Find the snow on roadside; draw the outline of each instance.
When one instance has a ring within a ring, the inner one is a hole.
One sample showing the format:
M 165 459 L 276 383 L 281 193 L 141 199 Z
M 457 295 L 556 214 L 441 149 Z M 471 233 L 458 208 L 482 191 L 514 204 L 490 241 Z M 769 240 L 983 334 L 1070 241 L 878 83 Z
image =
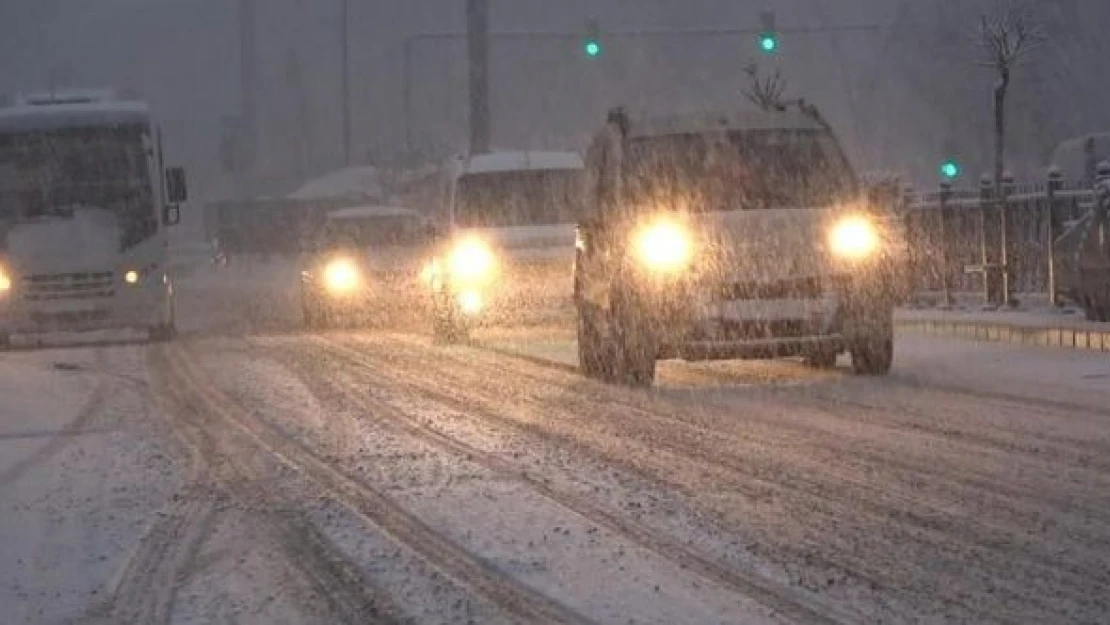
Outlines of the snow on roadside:
M 59 350 L 7 354 L 0 358 L 0 396 L 4 397 L 4 410 L 0 410 L 0 455 L 4 460 L 0 481 L 0 605 L 5 606 L 5 623 L 38 623 L 87 618 L 90 610 L 108 598 L 116 575 L 154 515 L 176 490 L 181 467 L 177 450 L 164 442 L 151 420 L 153 409 L 146 395 L 141 348 L 103 348 L 97 353 L 87 349 Z

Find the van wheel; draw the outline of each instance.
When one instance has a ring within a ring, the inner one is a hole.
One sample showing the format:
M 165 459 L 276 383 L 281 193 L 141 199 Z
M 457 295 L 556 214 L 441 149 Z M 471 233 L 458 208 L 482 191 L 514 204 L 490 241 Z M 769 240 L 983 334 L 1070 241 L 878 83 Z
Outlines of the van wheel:
M 608 340 L 604 328 L 604 321 L 603 314 L 595 307 L 583 304 L 578 304 L 577 341 L 579 364 L 580 369 L 587 378 L 597 380 L 608 381 L 612 380 L 613 358 L 612 346 Z
M 469 337 L 468 328 L 458 319 L 458 312 L 450 303 L 436 303 L 433 307 L 433 343 L 441 345 L 455 345 L 467 341 Z
M 614 294 L 612 301 L 613 311 L 612 315 L 615 346 L 613 375 L 616 381 L 634 387 L 650 387 L 654 383 L 658 351 L 657 339 L 646 309 L 634 294 L 621 290 Z

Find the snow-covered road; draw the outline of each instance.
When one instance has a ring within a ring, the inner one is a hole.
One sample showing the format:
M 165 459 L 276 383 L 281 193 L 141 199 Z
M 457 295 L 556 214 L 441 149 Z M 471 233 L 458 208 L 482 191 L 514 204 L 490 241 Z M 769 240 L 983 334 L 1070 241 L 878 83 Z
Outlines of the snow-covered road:
M 889 378 L 856 378 L 841 370 L 818 373 L 794 362 L 662 365 L 658 388 L 648 392 L 606 387 L 576 375 L 570 333 L 560 328 L 487 332 L 471 347 L 439 348 L 413 332 L 344 332 L 310 335 L 280 330 L 280 314 L 262 305 L 264 332 L 247 332 L 230 321 L 167 346 L 113 345 L 0 354 L 0 602 L 4 623 L 954 623 L 1106 623 L 1110 612 L 1110 362 L 1101 354 L 901 336 L 895 371 Z

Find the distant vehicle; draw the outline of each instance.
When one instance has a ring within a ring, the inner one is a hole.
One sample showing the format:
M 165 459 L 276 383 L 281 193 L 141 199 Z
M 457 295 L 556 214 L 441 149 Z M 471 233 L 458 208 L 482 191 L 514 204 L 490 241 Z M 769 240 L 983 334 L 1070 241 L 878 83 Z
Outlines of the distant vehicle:
M 409 209 L 390 207 L 355 207 L 330 211 L 301 272 L 301 292 L 304 324 L 310 328 L 327 328 L 347 321 L 366 324 L 388 317 L 390 313 L 402 310 L 417 310 L 424 297 L 419 278 L 422 261 L 427 257 L 433 238 L 431 222 L 418 212 Z
M 815 367 L 833 367 L 840 352 L 850 352 L 854 369 L 861 374 L 885 374 L 893 360 L 893 314 L 906 241 L 891 207 L 871 204 L 832 130 L 815 109 L 799 102 L 785 110 L 680 116 L 662 119 L 632 119 L 621 109 L 614 109 L 587 154 L 587 201 L 578 227 L 574 281 L 580 364 L 587 377 L 638 385 L 652 384 L 658 359 L 700 360 L 802 356 Z
M 570 301 L 570 282 L 573 260 L 575 215 L 581 201 L 582 156 L 569 152 L 497 152 L 455 159 L 448 169 L 443 198 L 447 226 L 439 252 L 423 273 L 433 293 L 433 333 L 438 341 L 451 342 L 465 339 L 474 324 L 517 318 L 521 315 L 542 314 Z
M 91 330 L 129 327 L 147 329 L 152 340 L 169 340 L 176 334 L 173 285 L 169 273 L 167 228 L 179 221 L 179 204 L 187 199 L 184 170 L 164 167 L 160 135 L 144 102 L 118 101 L 107 91 L 73 91 L 19 97 L 13 106 L 0 109 L 0 347 L 9 347 L 12 334 Z

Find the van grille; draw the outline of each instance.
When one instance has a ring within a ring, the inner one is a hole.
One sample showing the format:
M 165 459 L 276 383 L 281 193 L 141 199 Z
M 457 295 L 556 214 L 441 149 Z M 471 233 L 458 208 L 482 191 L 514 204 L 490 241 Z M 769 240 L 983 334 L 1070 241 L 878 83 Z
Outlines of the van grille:
M 25 300 L 30 301 L 80 300 L 113 297 L 115 274 L 110 272 L 67 273 L 53 274 L 36 274 L 24 277 L 22 281 L 22 295 Z
M 819 299 L 823 296 L 824 288 L 822 279 L 817 277 L 800 278 L 767 282 L 740 282 L 722 285 L 718 293 L 718 298 L 724 301 L 739 300 L 813 299 Z

